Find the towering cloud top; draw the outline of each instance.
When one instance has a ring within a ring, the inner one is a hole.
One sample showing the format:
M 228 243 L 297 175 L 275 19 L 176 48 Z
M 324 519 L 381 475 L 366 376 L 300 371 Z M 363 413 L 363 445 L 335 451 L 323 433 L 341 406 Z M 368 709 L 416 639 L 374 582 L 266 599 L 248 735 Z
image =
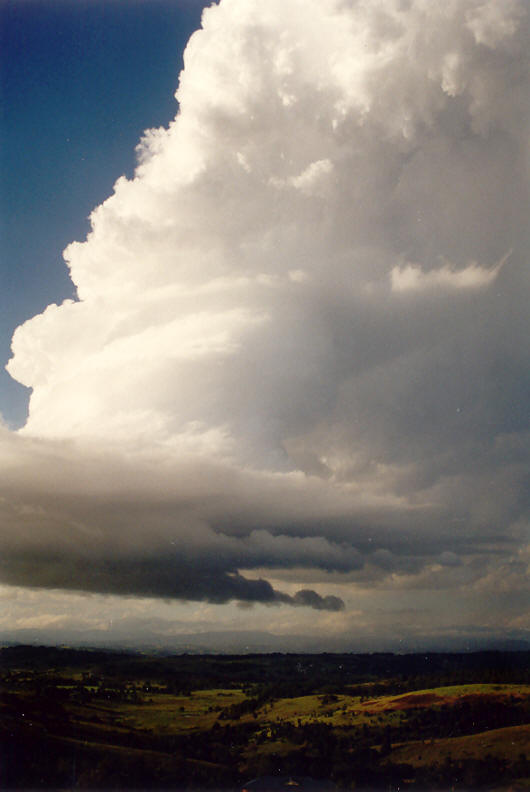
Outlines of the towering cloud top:
M 68 576 L 53 566 L 53 553 L 63 553 L 77 566 L 86 550 L 78 525 L 91 536 L 92 571 L 77 579 L 81 588 L 217 599 L 249 598 L 336 609 L 341 601 L 303 590 L 291 596 L 241 576 L 241 570 L 304 568 L 341 572 L 353 579 L 401 581 L 431 569 L 431 584 L 459 573 L 462 586 L 495 577 L 494 563 L 515 565 L 518 586 L 529 515 L 525 483 L 528 470 L 530 337 L 528 257 L 528 6 L 523 0 L 380 0 L 223 0 L 203 13 L 203 27 L 190 39 L 177 93 L 180 111 L 168 129 L 148 130 L 139 146 L 136 177 L 119 179 L 110 198 L 93 211 L 88 240 L 71 244 L 64 253 L 80 300 L 52 306 L 16 330 L 9 372 L 33 391 L 27 425 L 10 442 L 14 459 L 30 443 L 33 463 L 47 455 L 66 474 L 55 486 L 54 515 L 40 475 L 13 466 L 13 489 L 46 511 L 58 546 L 35 572 L 43 551 L 33 533 L 23 542 L 8 539 L 10 582 L 30 582 L 29 568 L 46 585 L 70 585 Z M 83 468 L 91 501 L 86 503 L 76 488 Z

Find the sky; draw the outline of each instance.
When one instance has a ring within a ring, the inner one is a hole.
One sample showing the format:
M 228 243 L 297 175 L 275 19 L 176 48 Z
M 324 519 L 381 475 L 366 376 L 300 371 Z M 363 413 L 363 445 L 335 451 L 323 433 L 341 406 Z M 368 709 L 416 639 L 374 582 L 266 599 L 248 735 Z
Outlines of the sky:
M 176 647 L 193 642 L 212 649 L 223 635 L 231 648 L 389 650 L 518 645 L 530 640 L 529 542 L 530 338 L 528 78 L 530 13 L 526 0 L 267 0 L 223 0 L 204 9 L 202 2 L 81 2 L 2 2 L 2 356 L 7 367 L 0 381 L 0 640 Z
M 168 124 L 178 110 L 174 94 L 184 48 L 192 32 L 200 26 L 202 0 L 139 0 L 0 0 L 0 72 L 2 107 L 0 134 L 0 170 L 3 188 L 0 192 L 0 288 L 1 298 L 0 329 L 0 411 L 10 428 L 18 428 L 26 421 L 28 392 L 4 371 L 9 355 L 14 328 L 52 303 L 76 296 L 62 257 L 62 251 L 73 239 L 84 239 L 90 228 L 88 217 L 93 208 L 111 194 L 114 182 L 121 174 L 134 175 L 135 148 L 145 128 Z

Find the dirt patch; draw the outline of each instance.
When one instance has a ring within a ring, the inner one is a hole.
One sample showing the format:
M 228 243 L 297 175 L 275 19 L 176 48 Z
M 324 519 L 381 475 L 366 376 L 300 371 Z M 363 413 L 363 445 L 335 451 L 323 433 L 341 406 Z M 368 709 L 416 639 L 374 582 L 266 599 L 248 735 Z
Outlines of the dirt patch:
M 389 704 L 389 708 L 396 709 L 409 709 L 419 707 L 431 706 L 434 704 L 441 703 L 444 699 L 433 693 L 416 694 L 406 695 L 390 703 Z
M 456 701 L 459 703 L 475 704 L 473 703 L 487 703 L 492 704 L 500 702 L 506 702 L 509 698 L 508 694 L 498 693 L 471 693 L 459 697 Z M 522 699 L 517 698 L 517 702 Z
M 380 700 L 375 699 L 364 702 L 361 706 L 365 713 L 375 714 L 392 711 L 428 707 L 445 702 L 445 698 L 432 693 L 421 693 L 417 694 L 411 693 L 398 698 L 392 698 Z

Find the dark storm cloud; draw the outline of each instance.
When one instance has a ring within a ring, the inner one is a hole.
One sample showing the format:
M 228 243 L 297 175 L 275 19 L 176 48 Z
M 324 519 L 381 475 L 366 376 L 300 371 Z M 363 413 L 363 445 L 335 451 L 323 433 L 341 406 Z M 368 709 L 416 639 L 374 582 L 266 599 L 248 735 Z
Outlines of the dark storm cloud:
M 12 556 L 0 563 L 0 576 L 5 583 L 22 586 L 47 588 L 120 595 L 201 601 L 220 604 L 235 600 L 245 603 L 259 603 L 271 605 L 286 604 L 311 607 L 320 610 L 338 611 L 344 608 L 343 600 L 335 596 L 322 597 L 314 591 L 305 589 L 299 591 L 293 596 L 275 589 L 264 579 L 247 579 L 235 570 L 227 571 L 204 563 L 198 568 L 185 564 L 177 557 L 161 557 L 106 560 L 61 555 L 51 556 L 41 553 L 38 557 L 24 556 L 20 557 Z

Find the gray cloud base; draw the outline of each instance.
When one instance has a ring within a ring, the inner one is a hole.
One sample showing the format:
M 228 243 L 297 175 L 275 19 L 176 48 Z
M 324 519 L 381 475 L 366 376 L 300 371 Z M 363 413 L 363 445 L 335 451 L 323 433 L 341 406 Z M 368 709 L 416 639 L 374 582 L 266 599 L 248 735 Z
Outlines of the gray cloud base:
M 0 573 L 4 582 L 22 586 L 67 589 L 77 591 L 201 601 L 221 604 L 236 600 L 243 603 L 261 603 L 270 605 L 287 604 L 294 606 L 306 606 L 319 610 L 338 611 L 344 609 L 344 603 L 340 598 L 330 595 L 323 597 L 311 589 L 301 589 L 293 596 L 275 589 L 264 579 L 247 579 L 236 571 L 226 572 L 212 565 L 210 569 L 203 561 L 198 569 L 184 563 L 177 557 L 165 557 L 145 559 L 99 559 L 93 562 L 85 558 L 68 557 L 64 555 L 48 556 L 43 553 L 35 558 L 25 555 L 19 558 L 11 556 L 7 562 L 0 562 Z

